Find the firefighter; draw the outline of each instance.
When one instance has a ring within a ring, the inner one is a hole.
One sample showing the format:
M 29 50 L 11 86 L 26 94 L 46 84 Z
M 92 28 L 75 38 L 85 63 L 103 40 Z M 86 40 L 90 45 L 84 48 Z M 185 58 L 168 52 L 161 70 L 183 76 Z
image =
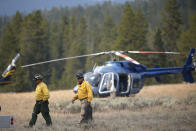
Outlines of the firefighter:
M 36 85 L 35 96 L 36 102 L 33 110 L 32 117 L 32 118 L 29 123 L 29 127 L 33 127 L 31 126 L 35 125 L 37 119 L 37 115 L 41 112 L 41 113 L 44 118 L 46 122 L 47 127 L 52 125 L 51 117 L 50 117 L 48 104 L 50 103 L 48 102 L 49 96 L 49 91 L 46 84 L 42 81 L 43 79 L 42 75 L 38 74 L 35 74 L 34 76 L 34 80 Z
M 92 110 L 91 103 L 93 96 L 93 95 L 90 83 L 84 80 L 84 77 L 82 72 L 80 72 L 76 74 L 76 76 L 78 80 L 78 89 L 77 94 L 73 97 L 72 102 L 73 104 L 75 100 L 79 99 L 81 103 L 81 109 L 80 120 L 79 124 L 86 123 L 90 120 L 92 120 Z

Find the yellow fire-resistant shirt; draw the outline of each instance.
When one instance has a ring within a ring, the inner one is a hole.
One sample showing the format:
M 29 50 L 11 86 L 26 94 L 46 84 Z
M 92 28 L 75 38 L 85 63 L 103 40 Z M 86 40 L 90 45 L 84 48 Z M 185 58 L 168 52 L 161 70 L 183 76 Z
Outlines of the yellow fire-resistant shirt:
M 41 82 L 37 85 L 35 93 L 35 97 L 36 101 L 44 100 L 43 101 L 50 99 L 49 98 L 49 92 L 47 86 L 44 82 Z
M 93 95 L 90 83 L 86 82 L 88 81 L 83 81 L 81 85 L 78 85 L 78 89 L 77 93 L 74 97 L 74 100 L 79 99 L 80 100 L 86 98 L 88 98 L 88 102 L 92 102 L 91 101 L 93 97 Z

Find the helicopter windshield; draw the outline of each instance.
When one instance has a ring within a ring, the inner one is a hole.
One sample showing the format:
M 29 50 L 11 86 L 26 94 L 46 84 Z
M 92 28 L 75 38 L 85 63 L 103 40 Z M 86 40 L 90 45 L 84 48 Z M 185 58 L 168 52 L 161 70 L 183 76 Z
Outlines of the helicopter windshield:
M 88 72 L 90 73 L 86 73 L 84 76 L 84 79 L 89 82 L 92 86 L 97 87 L 98 87 L 99 82 L 101 78 L 101 75 L 97 73 L 95 74 L 91 73 L 93 72 Z

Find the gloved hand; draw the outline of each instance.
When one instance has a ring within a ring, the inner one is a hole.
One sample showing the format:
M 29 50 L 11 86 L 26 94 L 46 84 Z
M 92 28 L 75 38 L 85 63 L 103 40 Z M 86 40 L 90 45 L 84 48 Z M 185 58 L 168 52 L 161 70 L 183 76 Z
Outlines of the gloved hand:
M 72 99 L 72 103 L 73 105 L 75 100 L 73 99 Z

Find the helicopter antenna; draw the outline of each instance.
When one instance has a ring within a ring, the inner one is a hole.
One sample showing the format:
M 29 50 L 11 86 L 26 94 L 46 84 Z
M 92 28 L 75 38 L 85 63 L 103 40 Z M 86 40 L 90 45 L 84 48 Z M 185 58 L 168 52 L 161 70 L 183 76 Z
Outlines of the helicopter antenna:
M 96 68 L 97 64 L 95 63 L 93 67 L 93 70 Z

